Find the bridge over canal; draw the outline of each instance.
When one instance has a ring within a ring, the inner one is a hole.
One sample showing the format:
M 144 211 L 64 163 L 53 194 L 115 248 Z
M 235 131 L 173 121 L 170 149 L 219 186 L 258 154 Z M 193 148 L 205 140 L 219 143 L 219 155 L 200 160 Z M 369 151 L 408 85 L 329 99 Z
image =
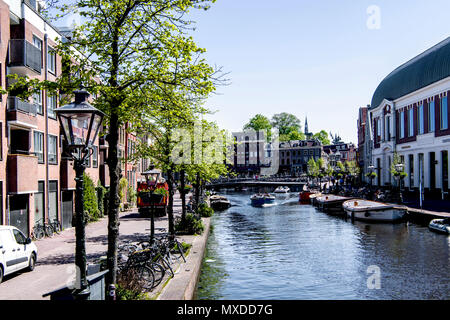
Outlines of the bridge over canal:
M 285 186 L 289 187 L 292 191 L 297 192 L 301 191 L 308 182 L 301 180 L 255 180 L 230 179 L 228 180 L 219 180 L 209 183 L 205 187 L 208 189 L 212 189 L 216 190 L 226 188 L 242 189 L 247 188 L 259 188 L 264 189 L 271 192 L 276 188 L 280 186 Z

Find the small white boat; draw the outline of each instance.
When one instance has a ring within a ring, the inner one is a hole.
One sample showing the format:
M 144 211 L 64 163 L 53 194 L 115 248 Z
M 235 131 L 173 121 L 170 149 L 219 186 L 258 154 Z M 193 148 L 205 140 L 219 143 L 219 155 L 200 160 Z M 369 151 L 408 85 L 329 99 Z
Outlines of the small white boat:
M 214 195 L 209 198 L 210 200 L 210 206 L 215 210 L 219 211 L 228 209 L 231 205 L 230 201 L 225 197 L 217 195 Z
M 392 204 L 389 204 L 361 199 L 355 199 L 344 202 L 342 206 L 348 217 L 357 220 L 372 222 L 394 222 L 399 221 L 403 219 L 407 213 L 407 209 L 408 208 Z
M 288 193 L 290 192 L 290 188 L 286 186 L 285 187 L 281 186 L 280 186 L 276 188 L 274 192 L 275 193 Z
M 433 219 L 429 224 L 429 229 L 433 231 L 446 234 L 450 234 L 450 218 L 447 218 L 443 219 Z
M 352 198 L 334 195 L 323 195 L 316 198 L 317 206 L 319 210 L 326 212 L 330 214 L 345 214 L 342 205 L 344 202 L 349 200 Z

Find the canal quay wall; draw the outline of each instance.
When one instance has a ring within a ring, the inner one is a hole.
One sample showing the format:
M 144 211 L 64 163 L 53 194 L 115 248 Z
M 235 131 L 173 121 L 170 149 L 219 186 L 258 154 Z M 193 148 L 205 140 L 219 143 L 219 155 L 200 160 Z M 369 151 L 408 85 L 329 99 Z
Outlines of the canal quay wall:
M 196 289 L 200 274 L 210 230 L 210 222 L 211 218 L 202 218 L 205 227 L 204 231 L 201 235 L 193 236 L 183 236 L 181 240 L 192 244 L 188 255 L 186 258 L 186 263 L 181 263 L 175 272 L 175 276 L 170 280 L 162 290 L 157 299 L 158 300 L 193 300 L 195 295 Z

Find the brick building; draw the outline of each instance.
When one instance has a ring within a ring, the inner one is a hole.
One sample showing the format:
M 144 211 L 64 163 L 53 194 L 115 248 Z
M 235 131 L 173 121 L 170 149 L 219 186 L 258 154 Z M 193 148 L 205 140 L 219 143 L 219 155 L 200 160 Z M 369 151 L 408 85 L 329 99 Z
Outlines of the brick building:
M 50 95 L 44 90 L 26 101 L 17 97 L 13 94 L 1 96 L 0 129 L 0 223 L 19 227 L 26 234 L 30 234 L 34 224 L 42 220 L 48 222 L 58 219 L 64 228 L 71 227 L 74 211 L 75 173 L 73 169 L 73 161 L 63 155 L 64 138 L 54 111 L 58 106 L 58 97 Z M 62 59 L 55 54 L 56 40 L 64 38 L 65 33 L 53 26 L 40 13 L 44 2 L 37 0 L 0 0 L 0 85 L 5 89 L 13 80 L 6 76 L 14 74 L 40 80 L 54 80 L 62 73 Z M 94 143 L 94 152 L 87 164 L 86 172 L 96 184 L 99 180 L 103 186 L 109 187 L 109 172 L 106 162 L 108 144 L 100 135 Z M 134 152 L 137 137 L 126 132 L 124 127 L 120 149 L 124 160 L 123 175 L 129 179 L 129 184 L 135 187 L 140 174 L 140 162 L 132 163 L 128 160 L 130 152 Z

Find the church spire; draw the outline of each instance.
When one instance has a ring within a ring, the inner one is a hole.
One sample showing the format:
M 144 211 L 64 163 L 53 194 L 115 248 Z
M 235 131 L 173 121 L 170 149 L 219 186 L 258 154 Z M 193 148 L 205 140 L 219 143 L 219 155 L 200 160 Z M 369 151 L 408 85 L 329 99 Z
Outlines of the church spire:
M 308 135 L 309 133 L 308 128 L 308 124 L 307 117 L 305 117 L 305 135 Z

